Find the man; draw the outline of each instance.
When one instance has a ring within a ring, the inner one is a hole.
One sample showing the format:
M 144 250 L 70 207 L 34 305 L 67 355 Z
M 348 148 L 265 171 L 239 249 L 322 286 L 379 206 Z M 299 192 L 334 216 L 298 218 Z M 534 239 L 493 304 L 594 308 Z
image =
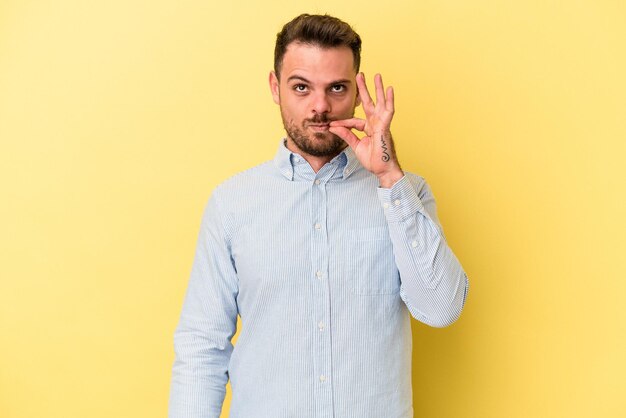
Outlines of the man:
M 392 418 L 413 418 L 411 379 L 411 338 L 410 317 L 439 328 L 457 320 L 465 300 L 468 284 L 466 275 L 445 241 L 430 188 L 421 177 L 402 171 L 395 153 L 390 127 L 394 111 L 393 88 L 384 89 L 381 76 L 376 74 L 373 100 L 363 77 L 359 72 L 361 39 L 346 23 L 329 16 L 300 15 L 286 25 L 277 37 L 274 70 L 268 77 L 272 96 L 280 108 L 286 134 L 273 161 L 267 162 L 227 180 L 214 191 L 203 217 L 197 250 L 179 326 L 175 334 L 176 357 L 171 390 L 170 417 L 219 417 L 229 378 L 232 389 L 231 418 L 325 417 Z M 239 314 L 243 325 L 235 347 L 231 343 Z M 353 118 L 355 106 L 362 104 L 366 119 Z M 351 130 L 363 132 L 360 140 Z

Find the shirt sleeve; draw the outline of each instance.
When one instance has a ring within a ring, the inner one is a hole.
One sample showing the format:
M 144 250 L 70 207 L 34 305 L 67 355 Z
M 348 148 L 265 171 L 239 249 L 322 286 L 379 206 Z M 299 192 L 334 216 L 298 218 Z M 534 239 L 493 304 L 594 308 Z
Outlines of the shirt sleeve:
M 219 418 L 226 391 L 226 386 L 228 379 L 228 366 L 233 347 L 231 340 L 236 331 L 238 282 L 235 269 L 231 257 L 218 207 L 217 199 L 214 195 L 208 203 L 203 216 L 193 265 L 179 323 L 174 335 L 175 358 L 170 391 L 169 418 Z
M 442 228 L 437 218 L 435 201 L 429 186 L 421 177 L 407 174 L 389 189 L 378 188 L 378 197 L 383 207 L 387 221 L 395 259 L 401 278 L 400 295 L 414 319 L 435 327 L 444 327 L 454 322 L 459 316 L 464 305 L 469 285 L 468 279 L 462 267 L 445 240 Z

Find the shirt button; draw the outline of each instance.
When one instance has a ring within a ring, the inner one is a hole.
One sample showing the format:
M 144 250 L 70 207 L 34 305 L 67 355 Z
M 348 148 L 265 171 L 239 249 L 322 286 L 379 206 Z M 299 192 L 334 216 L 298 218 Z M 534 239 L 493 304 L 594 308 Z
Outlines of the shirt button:
M 325 326 L 323 322 L 321 320 L 318 324 L 318 327 L 320 331 L 324 331 L 323 330 Z
M 316 179 L 315 182 L 316 185 L 319 185 L 320 184 L 320 180 L 318 179 Z
M 400 205 L 400 200 L 398 199 L 397 198 L 394 202 L 395 205 L 398 206 Z
M 384 203 L 383 206 L 384 208 L 388 208 L 389 207 L 389 203 Z
M 417 240 L 416 242 L 415 240 L 411 242 L 411 246 L 414 248 L 416 248 L 418 245 Z
M 321 229 L 321 224 L 319 223 L 315 223 L 314 227 L 318 230 Z
M 320 278 L 321 279 L 323 275 L 323 274 L 321 271 L 317 271 L 316 274 L 317 278 Z
M 297 157 L 295 157 L 294 160 L 296 163 L 300 162 L 300 159 Z
M 319 379 L 321 382 L 325 382 L 326 380 L 326 376 L 322 374 L 323 375 L 320 375 Z

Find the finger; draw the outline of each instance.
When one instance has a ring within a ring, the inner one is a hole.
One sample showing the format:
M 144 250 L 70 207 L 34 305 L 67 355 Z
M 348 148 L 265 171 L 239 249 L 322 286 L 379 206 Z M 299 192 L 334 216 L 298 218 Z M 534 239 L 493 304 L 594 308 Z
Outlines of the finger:
M 385 108 L 385 102 L 384 89 L 382 80 L 382 76 L 380 74 L 376 74 L 375 77 L 375 86 L 376 96 L 377 102 L 376 100 L 377 105 L 381 105 Z
M 393 113 L 395 111 L 394 104 L 394 91 L 392 86 L 388 86 L 386 92 L 386 110 Z
M 364 74 L 359 72 L 356 77 L 357 86 L 363 107 L 366 112 L 369 112 L 373 107 L 373 103 L 366 84 Z
M 342 127 L 329 127 L 329 131 L 344 140 L 350 147 L 354 149 L 358 146 L 359 142 L 359 138 L 348 128 Z
M 362 119 L 358 118 L 352 118 L 348 119 L 331 121 L 330 124 L 331 127 L 343 127 L 351 129 L 356 129 L 363 132 L 366 124 L 366 121 Z

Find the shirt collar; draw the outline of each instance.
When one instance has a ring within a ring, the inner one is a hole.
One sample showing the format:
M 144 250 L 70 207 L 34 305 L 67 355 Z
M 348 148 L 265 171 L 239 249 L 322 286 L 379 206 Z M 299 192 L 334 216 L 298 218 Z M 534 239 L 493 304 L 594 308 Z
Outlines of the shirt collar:
M 291 152 L 286 146 L 286 140 L 282 138 L 274 158 L 274 164 L 281 174 L 289 180 L 294 181 L 294 166 L 302 162 L 306 163 L 303 157 L 296 153 Z M 338 168 L 342 170 L 342 179 L 346 179 L 361 166 L 351 147 L 346 147 L 341 153 L 331 160 L 331 163 L 338 164 Z

